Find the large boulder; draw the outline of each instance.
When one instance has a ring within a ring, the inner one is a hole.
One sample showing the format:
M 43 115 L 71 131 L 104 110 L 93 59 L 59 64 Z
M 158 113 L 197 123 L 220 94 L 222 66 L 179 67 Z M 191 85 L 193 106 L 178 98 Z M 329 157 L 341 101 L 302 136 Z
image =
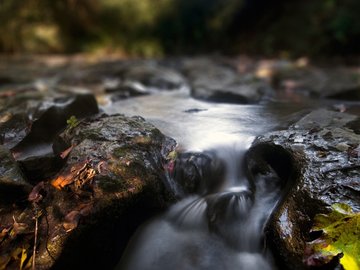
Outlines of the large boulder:
M 37 269 L 78 269 L 82 268 L 95 269 L 111 269 L 117 262 L 131 235 L 144 220 L 166 206 L 169 201 L 173 199 L 173 193 L 166 188 L 166 168 L 169 161 L 168 154 L 174 150 L 175 141 L 166 137 L 156 128 L 139 117 L 130 118 L 120 115 L 113 116 L 101 115 L 83 121 L 71 128 L 66 129 L 61 135 L 62 140 L 68 147 L 62 156 L 66 161 L 65 165 L 59 173 L 48 181 L 38 183 L 29 195 L 29 204 L 24 208 L 14 210 L 4 217 L 0 230 L 15 227 L 22 224 L 28 228 L 19 237 L 5 241 L 2 256 L 10 256 L 16 248 L 23 247 L 25 253 L 29 255 L 33 247 L 35 235 L 33 231 L 37 231 L 37 250 L 35 262 Z M 11 259 L 6 266 L 11 269 L 17 266 L 19 261 Z M 12 219 L 10 215 L 14 215 L 16 222 Z M 26 238 L 19 238 L 25 234 Z
M 332 203 L 345 203 L 351 206 L 354 211 L 360 211 L 360 191 L 358 182 L 359 174 L 359 153 L 360 135 L 355 133 L 350 127 L 358 120 L 357 116 L 349 114 L 320 109 L 312 112 L 293 125 L 287 130 L 272 132 L 258 137 L 247 155 L 248 172 L 251 176 L 261 173 L 266 173 L 270 168 L 278 174 L 286 187 L 287 193 L 279 207 L 274 213 L 266 228 L 267 239 L 277 258 L 281 268 L 292 269 L 305 269 L 306 267 L 303 261 L 306 242 L 311 240 L 310 230 L 313 224 L 313 219 L 316 214 L 328 212 Z

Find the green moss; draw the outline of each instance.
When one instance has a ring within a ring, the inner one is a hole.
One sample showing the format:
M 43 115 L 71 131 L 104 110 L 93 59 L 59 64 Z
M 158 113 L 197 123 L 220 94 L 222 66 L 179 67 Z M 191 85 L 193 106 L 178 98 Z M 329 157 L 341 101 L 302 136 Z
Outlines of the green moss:
M 117 192 L 126 191 L 127 187 L 126 183 L 124 181 L 119 175 L 111 177 L 112 176 L 101 176 L 97 177 L 97 183 L 100 188 L 104 191 L 109 192 Z

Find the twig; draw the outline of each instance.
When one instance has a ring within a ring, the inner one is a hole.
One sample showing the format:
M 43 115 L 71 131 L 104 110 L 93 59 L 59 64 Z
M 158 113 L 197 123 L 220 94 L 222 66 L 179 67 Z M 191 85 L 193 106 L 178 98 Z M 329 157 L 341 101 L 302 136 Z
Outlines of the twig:
M 46 228 L 47 228 L 46 231 L 47 229 L 46 234 L 46 250 L 48 254 L 53 261 L 55 261 L 55 259 L 52 255 L 48 247 L 49 233 L 49 223 L 46 210 L 44 210 L 45 216 L 45 220 L 47 225 Z
M 32 261 L 32 270 L 35 270 L 36 268 L 35 264 L 36 250 L 37 243 L 38 231 L 38 213 L 36 208 L 35 211 L 35 232 L 34 241 Z

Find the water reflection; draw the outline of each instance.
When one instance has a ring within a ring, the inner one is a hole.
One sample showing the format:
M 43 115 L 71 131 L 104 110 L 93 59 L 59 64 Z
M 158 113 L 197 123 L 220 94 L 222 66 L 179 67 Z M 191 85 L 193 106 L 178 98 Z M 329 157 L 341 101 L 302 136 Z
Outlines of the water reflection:
M 210 103 L 203 102 L 190 98 L 186 94 L 172 93 L 165 93 L 156 95 L 133 98 L 131 102 L 126 101 L 119 101 L 109 106 L 102 107 L 104 111 L 109 114 L 120 113 L 128 115 L 140 115 L 151 122 L 167 135 L 172 137 L 178 141 L 181 147 L 188 150 L 205 150 L 221 144 L 235 142 L 244 142 L 244 144 L 250 144 L 254 135 L 270 129 L 274 128 L 276 121 L 272 121 L 273 116 L 266 111 L 263 106 L 257 105 L 237 105 Z

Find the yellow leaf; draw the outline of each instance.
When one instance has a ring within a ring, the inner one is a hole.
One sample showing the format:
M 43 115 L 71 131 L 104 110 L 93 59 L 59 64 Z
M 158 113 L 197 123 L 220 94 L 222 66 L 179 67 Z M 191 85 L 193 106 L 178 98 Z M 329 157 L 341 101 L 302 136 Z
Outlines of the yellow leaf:
M 23 248 L 22 250 L 20 262 L 20 268 L 18 269 L 23 270 L 24 263 L 27 257 L 27 250 Z
M 319 231 L 323 233 L 319 238 L 307 244 L 307 251 L 305 262 L 310 266 L 322 266 L 327 264 L 335 257 L 340 257 L 340 263 L 345 270 L 360 270 L 360 213 L 354 213 L 348 205 L 344 204 L 334 204 L 332 207 L 332 212 L 326 215 L 322 214 L 315 216 L 314 221 L 314 226 L 312 231 Z

